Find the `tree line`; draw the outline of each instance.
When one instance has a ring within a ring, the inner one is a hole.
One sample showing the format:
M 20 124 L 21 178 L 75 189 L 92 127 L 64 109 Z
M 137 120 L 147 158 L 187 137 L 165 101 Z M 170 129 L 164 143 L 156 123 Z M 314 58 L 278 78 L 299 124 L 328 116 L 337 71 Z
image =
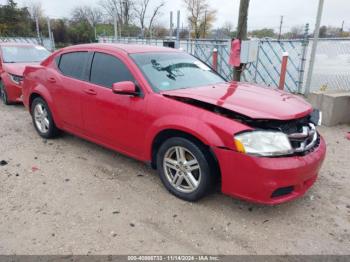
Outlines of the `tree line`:
M 148 37 L 163 38 L 169 35 L 169 27 L 160 23 L 160 17 L 164 15 L 165 0 L 156 1 L 148 0 L 98 0 L 95 6 L 76 6 L 72 9 L 69 17 L 49 19 L 51 28 L 56 44 L 64 46 L 68 44 L 85 43 L 96 41 L 98 36 L 112 36 L 116 33 L 118 36 L 127 37 Z M 44 12 L 40 2 L 27 2 L 26 6 L 20 7 L 15 0 L 8 0 L 6 4 L 0 6 L 0 36 L 36 37 L 36 21 L 40 29 L 40 33 L 42 37 L 48 37 L 48 18 Z M 186 19 L 190 28 L 181 28 L 180 37 L 184 38 L 190 36 L 196 38 L 204 38 L 209 36 L 216 18 L 216 11 L 210 7 L 207 0 L 183 0 L 188 12 Z M 173 29 L 174 35 L 176 35 L 176 28 Z M 115 22 L 117 24 L 116 31 L 114 26 Z
M 164 38 L 170 35 L 169 26 L 164 26 L 161 22 L 161 17 L 168 14 L 164 14 L 165 0 L 153 1 L 155 0 L 96 0 L 96 6 L 86 6 L 82 5 L 73 7 L 69 17 L 61 18 L 49 19 L 54 39 L 57 47 L 73 44 L 95 42 L 98 36 L 112 36 L 116 33 L 118 36 L 127 37 L 143 37 Z M 48 37 L 48 18 L 44 12 L 40 2 L 27 2 L 26 6 L 22 7 L 17 4 L 15 0 L 7 0 L 6 4 L 0 5 L 0 36 L 36 37 L 36 21 L 40 29 L 40 33 L 42 37 Z M 182 0 L 186 10 L 186 20 L 188 27 L 180 29 L 180 38 L 235 38 L 237 33 L 233 26 L 233 21 L 229 21 L 221 27 L 213 29 L 217 15 L 217 11 L 209 5 L 208 0 Z M 323 26 L 320 30 L 320 37 L 350 37 L 350 33 L 341 28 Z M 277 38 L 278 36 L 274 29 L 268 28 L 249 31 L 248 36 L 252 38 Z M 288 32 L 281 35 L 281 39 L 289 39 L 302 38 L 304 35 L 304 26 L 294 26 Z M 173 29 L 174 35 L 176 35 L 176 28 Z M 116 22 L 117 30 L 113 27 Z

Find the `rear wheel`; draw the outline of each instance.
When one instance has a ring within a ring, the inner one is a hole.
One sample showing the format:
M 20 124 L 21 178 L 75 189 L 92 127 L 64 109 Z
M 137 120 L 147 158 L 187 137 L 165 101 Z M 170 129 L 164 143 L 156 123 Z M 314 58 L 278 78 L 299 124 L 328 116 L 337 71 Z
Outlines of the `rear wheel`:
M 0 79 L 0 94 L 2 102 L 6 105 L 7 105 L 11 104 L 9 103 L 7 93 L 4 85 L 2 81 Z
M 59 131 L 56 126 L 53 120 L 51 112 L 47 104 L 41 97 L 36 97 L 33 101 L 31 105 L 31 113 L 34 126 L 40 136 L 44 138 L 52 138 L 58 135 Z
M 175 137 L 167 140 L 162 144 L 158 152 L 157 161 L 158 173 L 164 185 L 171 193 L 180 198 L 187 201 L 196 201 L 200 199 L 210 192 L 214 184 L 215 171 L 213 172 L 214 168 L 210 164 L 209 153 L 204 147 L 197 144 L 188 139 L 179 137 Z

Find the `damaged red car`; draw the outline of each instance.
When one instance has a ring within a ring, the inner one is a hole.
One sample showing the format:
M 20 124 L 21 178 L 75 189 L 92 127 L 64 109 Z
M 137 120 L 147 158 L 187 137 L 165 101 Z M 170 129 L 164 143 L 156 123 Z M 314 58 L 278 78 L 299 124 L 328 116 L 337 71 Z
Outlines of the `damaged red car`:
M 37 66 L 28 66 L 25 71 L 23 89 L 25 107 L 29 109 L 36 130 L 43 138 L 53 138 L 62 130 L 148 163 L 158 170 L 160 178 L 167 190 L 179 198 L 189 201 L 196 201 L 211 192 L 219 184 L 224 194 L 263 204 L 278 204 L 302 196 L 315 182 L 325 156 L 326 149 L 325 142 L 316 129 L 322 116 L 300 97 L 277 90 L 244 83 L 228 82 L 204 63 L 196 58 L 179 50 L 149 46 L 106 44 L 90 44 L 69 47 L 58 51 Z
M 4 104 L 18 103 L 22 103 L 22 91 L 21 82 L 23 78 L 23 73 L 26 66 L 32 64 L 39 64 L 43 60 L 51 54 L 48 50 L 41 46 L 32 44 L 16 43 L 0 43 L 0 97 Z

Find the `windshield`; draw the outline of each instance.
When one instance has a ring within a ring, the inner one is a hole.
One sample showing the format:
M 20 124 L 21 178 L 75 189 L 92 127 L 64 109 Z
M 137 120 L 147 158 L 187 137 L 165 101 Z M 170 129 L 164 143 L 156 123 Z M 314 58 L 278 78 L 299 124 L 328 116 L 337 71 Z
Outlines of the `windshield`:
M 225 82 L 225 80 L 201 61 L 186 53 L 144 53 L 140 54 L 132 54 L 131 56 L 146 77 L 155 92 L 189 88 L 194 87 L 210 85 Z
M 46 58 L 51 54 L 48 50 L 41 46 L 3 46 L 2 48 L 1 46 L 2 54 L 2 55 L 4 63 L 12 63 L 33 62 L 40 62 Z

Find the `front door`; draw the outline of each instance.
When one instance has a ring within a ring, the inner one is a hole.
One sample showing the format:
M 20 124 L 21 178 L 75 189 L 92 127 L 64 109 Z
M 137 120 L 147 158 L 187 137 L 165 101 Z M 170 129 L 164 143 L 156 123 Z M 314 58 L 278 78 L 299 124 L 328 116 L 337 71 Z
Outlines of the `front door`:
M 128 133 L 133 114 L 133 108 L 142 108 L 145 102 L 143 97 L 134 97 L 126 95 L 118 95 L 113 93 L 111 88 L 114 83 L 125 81 L 136 81 L 125 64 L 121 60 L 114 56 L 107 54 L 96 52 L 92 60 L 90 78 L 90 84 L 91 94 L 83 93 L 82 100 L 82 110 L 84 118 L 84 128 L 91 137 L 105 144 L 126 152 L 134 151 L 129 147 L 133 144 Z

